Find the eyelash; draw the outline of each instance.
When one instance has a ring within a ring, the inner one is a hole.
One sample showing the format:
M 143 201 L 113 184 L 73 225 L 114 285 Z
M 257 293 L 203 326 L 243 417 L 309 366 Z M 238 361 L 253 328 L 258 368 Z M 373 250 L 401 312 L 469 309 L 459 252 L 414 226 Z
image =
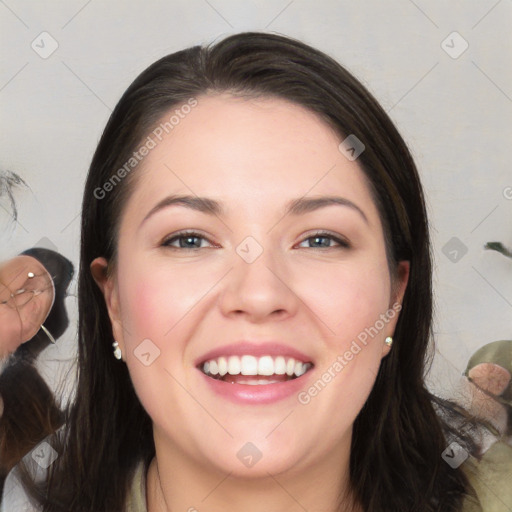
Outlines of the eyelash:
M 337 249 L 335 248 L 343 249 L 347 249 L 351 247 L 349 242 L 344 238 L 334 234 L 327 231 L 318 231 L 303 239 L 302 243 L 305 241 L 310 240 L 316 238 L 326 238 L 336 242 L 339 246 L 321 247 L 317 247 L 316 249 Z M 310 247 L 312 250 L 316 247 Z
M 347 249 L 351 247 L 348 241 L 327 231 L 317 231 L 302 240 L 300 243 L 304 243 L 305 241 L 317 238 L 326 238 L 336 242 L 339 246 L 319 247 L 305 247 L 311 249 Z M 208 239 L 198 232 L 192 231 L 184 231 L 176 234 L 171 237 L 164 240 L 161 245 L 174 250 L 198 250 L 204 247 L 175 247 L 170 245 L 171 243 L 181 239 L 192 238 L 196 238 L 209 241 Z
M 177 250 L 181 249 L 181 250 L 185 249 L 196 250 L 201 249 L 201 247 L 190 248 L 182 247 L 175 247 L 170 245 L 171 242 L 182 239 L 191 238 L 198 238 L 204 240 L 209 240 L 201 234 L 197 232 L 193 231 L 184 231 L 176 234 L 164 240 L 161 245 L 168 248 Z

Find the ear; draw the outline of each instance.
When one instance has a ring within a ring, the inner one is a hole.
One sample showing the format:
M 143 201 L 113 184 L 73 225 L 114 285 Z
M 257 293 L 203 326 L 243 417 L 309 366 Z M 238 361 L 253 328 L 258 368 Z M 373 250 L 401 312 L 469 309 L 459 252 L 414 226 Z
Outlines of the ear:
M 410 272 L 410 261 L 399 261 L 396 275 L 393 280 L 389 308 L 389 312 L 393 311 L 395 314 L 389 321 L 386 326 L 385 333 L 385 337 L 393 337 L 400 313 L 404 296 L 408 283 Z M 385 357 L 392 348 L 383 342 L 382 353 L 382 357 Z
M 405 260 L 398 263 L 397 273 L 392 288 L 392 298 L 390 306 L 396 303 L 402 304 L 405 293 L 408 283 L 410 272 L 410 262 Z
M 107 269 L 108 267 L 108 261 L 103 257 L 98 257 L 91 262 L 90 267 L 91 273 L 96 283 L 102 292 L 104 297 L 112 327 L 113 337 L 118 343 L 124 358 L 125 351 L 123 335 L 123 331 L 119 303 L 119 294 L 117 286 L 117 282 L 114 275 L 108 275 Z

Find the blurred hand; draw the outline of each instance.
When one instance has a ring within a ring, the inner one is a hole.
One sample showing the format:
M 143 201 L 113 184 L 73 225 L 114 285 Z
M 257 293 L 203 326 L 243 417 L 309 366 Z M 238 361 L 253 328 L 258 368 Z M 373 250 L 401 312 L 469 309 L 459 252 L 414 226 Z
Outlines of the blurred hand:
M 0 360 L 16 350 L 21 344 L 29 340 L 37 333 L 47 317 L 54 302 L 55 291 L 52 278 L 42 264 L 35 258 L 25 255 L 21 255 L 0 264 Z
M 508 370 L 497 364 L 491 363 L 480 363 L 468 371 L 468 377 L 481 389 L 495 396 L 499 396 L 507 389 L 512 377 Z

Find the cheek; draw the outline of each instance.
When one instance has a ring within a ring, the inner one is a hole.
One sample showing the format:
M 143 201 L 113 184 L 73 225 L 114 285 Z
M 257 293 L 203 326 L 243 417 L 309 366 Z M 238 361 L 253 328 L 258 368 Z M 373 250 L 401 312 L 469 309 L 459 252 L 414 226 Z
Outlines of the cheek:
M 390 285 L 390 279 L 385 266 L 377 265 L 347 265 L 336 268 L 331 267 L 314 272 L 303 272 L 301 279 L 301 297 L 304 301 L 323 323 L 327 333 L 328 339 L 336 348 L 341 349 L 349 342 L 367 329 L 375 325 L 381 315 L 389 309 Z
M 315 272 L 313 278 L 311 273 L 303 273 L 301 294 L 307 305 L 315 314 L 319 320 L 317 324 L 322 331 L 324 343 L 319 355 L 317 380 L 309 388 L 304 390 L 300 403 L 312 403 L 316 413 L 327 423 L 322 428 L 330 429 L 338 435 L 354 421 L 372 389 L 381 362 L 383 338 L 387 335 L 386 327 L 389 321 L 383 321 L 381 316 L 389 310 L 390 280 L 386 265 L 371 261 L 367 263 L 359 261 L 357 264 L 341 266 Z
M 169 296 L 166 301 L 162 301 L 161 291 L 152 280 L 151 276 L 138 276 L 131 279 L 125 280 L 119 288 L 121 317 L 125 342 L 132 345 L 145 338 L 160 338 L 161 324 L 161 320 L 164 315 L 164 307 L 169 302 Z M 174 309 L 168 307 L 169 312 Z
M 320 432 L 325 432 L 321 442 L 327 452 L 331 442 L 337 442 L 350 429 L 372 390 L 381 363 L 383 340 L 386 335 L 386 323 L 382 323 L 380 315 L 387 311 L 389 300 L 389 288 L 382 285 L 382 278 L 378 269 L 374 272 L 368 272 L 361 274 L 352 273 L 339 276 L 342 280 L 339 285 L 329 284 L 330 301 L 325 303 L 322 312 L 322 321 L 330 327 L 324 330 L 324 345 L 319 361 L 317 377 L 299 397 L 301 403 L 306 405 L 312 415 L 323 419 L 318 426 Z M 318 294 L 319 298 L 324 294 Z
M 166 411 L 172 409 L 172 400 L 167 400 L 170 385 L 169 374 L 165 372 L 166 366 L 166 355 L 174 360 L 182 360 L 176 356 L 180 350 L 180 342 L 174 336 L 169 344 L 170 336 L 166 334 L 184 313 L 175 286 L 167 286 L 158 272 L 136 272 L 133 268 L 120 283 L 119 290 L 121 317 L 123 328 L 124 350 L 123 352 L 136 393 L 144 408 L 153 419 L 158 416 L 164 402 Z M 154 391 L 160 389 L 160 394 Z M 165 387 L 166 393 L 161 392 Z
M 119 288 L 122 321 L 129 340 L 134 343 L 138 339 L 150 338 L 158 345 L 162 347 L 169 333 L 194 306 L 205 292 L 204 287 L 193 278 L 182 272 L 159 271 L 157 267 L 150 272 L 132 272 Z
M 168 293 L 164 294 L 162 288 L 156 280 L 151 276 L 136 280 L 130 290 L 126 291 L 125 297 L 130 297 L 129 316 L 134 332 L 149 337 L 160 337 L 162 327 L 161 322 L 166 318 L 172 319 L 170 316 L 174 310 L 173 297 Z
M 123 353 L 136 391 L 144 407 L 153 419 L 161 418 L 162 408 L 177 412 L 181 406 L 179 397 L 183 398 L 183 390 L 178 383 L 188 386 L 187 381 L 190 377 L 188 352 L 189 342 L 196 332 L 211 303 L 207 293 L 219 278 L 208 266 L 199 271 L 192 266 L 170 269 L 168 262 L 149 262 L 145 265 L 132 260 L 130 268 L 124 268 L 118 289 L 125 349 Z

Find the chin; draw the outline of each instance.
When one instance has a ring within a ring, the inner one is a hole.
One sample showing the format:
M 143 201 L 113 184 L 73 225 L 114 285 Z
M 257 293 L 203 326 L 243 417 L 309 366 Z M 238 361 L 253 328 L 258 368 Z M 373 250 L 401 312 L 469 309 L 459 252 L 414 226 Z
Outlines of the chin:
M 244 443 L 241 447 L 221 456 L 213 461 L 217 469 L 224 474 L 230 474 L 231 478 L 235 478 L 245 480 L 251 480 L 267 478 L 296 470 L 296 464 L 299 458 L 297 455 L 281 449 L 280 454 L 276 449 L 272 452 L 265 448 L 261 450 L 254 444 Z M 211 454 L 207 457 L 210 458 Z

